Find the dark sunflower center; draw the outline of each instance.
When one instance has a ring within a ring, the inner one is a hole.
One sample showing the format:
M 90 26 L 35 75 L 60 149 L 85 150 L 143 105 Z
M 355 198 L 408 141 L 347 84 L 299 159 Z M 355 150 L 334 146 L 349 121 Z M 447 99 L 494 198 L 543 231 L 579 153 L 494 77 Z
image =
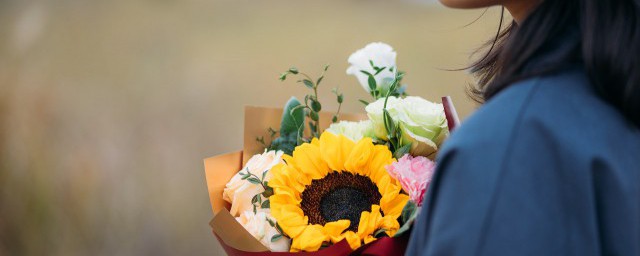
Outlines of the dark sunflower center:
M 376 185 L 367 177 L 344 172 L 340 173 L 334 172 L 318 180 L 313 180 L 311 185 L 307 186 L 302 194 L 302 198 L 301 207 L 305 215 L 309 217 L 309 223 L 323 225 L 329 222 L 335 221 L 343 219 L 348 219 L 351 223 L 348 230 L 356 232 L 362 211 L 370 211 L 373 204 L 379 204 L 381 196 Z

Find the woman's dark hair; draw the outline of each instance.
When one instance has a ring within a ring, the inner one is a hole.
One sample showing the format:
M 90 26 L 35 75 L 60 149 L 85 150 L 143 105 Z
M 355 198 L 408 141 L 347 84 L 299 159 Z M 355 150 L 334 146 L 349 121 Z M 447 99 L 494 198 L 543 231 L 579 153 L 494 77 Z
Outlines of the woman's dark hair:
M 480 102 L 487 100 L 515 82 L 528 78 L 556 72 L 571 64 L 582 63 L 594 87 L 601 97 L 614 106 L 636 126 L 640 126 L 640 0 L 543 0 L 521 24 L 512 23 L 504 29 L 501 28 L 505 16 L 501 16 L 500 27 L 495 39 L 487 43 L 488 50 L 484 57 L 471 66 L 471 70 L 479 79 L 477 86 L 470 88 L 470 95 Z M 551 59 L 546 61 L 544 65 L 530 65 L 532 60 L 545 53 Z M 569 40 L 569 45 L 555 46 L 559 38 L 572 37 L 576 40 Z

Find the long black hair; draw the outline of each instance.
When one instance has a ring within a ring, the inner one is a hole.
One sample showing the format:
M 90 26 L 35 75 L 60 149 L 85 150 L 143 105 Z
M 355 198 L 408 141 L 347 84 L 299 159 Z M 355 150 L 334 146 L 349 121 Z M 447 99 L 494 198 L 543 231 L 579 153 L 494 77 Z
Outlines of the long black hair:
M 614 106 L 636 126 L 640 126 L 640 0 L 544 0 L 519 24 L 513 22 L 504 29 L 500 28 L 494 40 L 487 43 L 488 52 L 483 57 L 471 66 L 471 71 L 479 78 L 476 86 L 470 88 L 470 96 L 481 102 L 489 99 L 515 82 L 531 77 L 543 75 L 558 71 L 569 64 L 582 63 L 592 84 L 601 97 Z M 542 65 L 530 67 L 531 60 L 553 48 L 552 60 Z M 573 36 L 576 40 L 571 44 L 555 48 L 553 44 L 558 38 Z M 504 14 L 501 18 L 501 28 L 504 18 Z

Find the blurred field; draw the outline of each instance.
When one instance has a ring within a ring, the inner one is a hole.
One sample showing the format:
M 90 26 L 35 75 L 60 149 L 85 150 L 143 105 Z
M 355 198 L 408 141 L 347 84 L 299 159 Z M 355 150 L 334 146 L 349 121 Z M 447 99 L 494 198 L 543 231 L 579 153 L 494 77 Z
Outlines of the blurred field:
M 279 83 L 278 74 L 292 65 L 312 74 L 318 73 L 324 64 L 332 64 L 319 99 L 331 99 L 330 87 L 339 86 L 346 96 L 345 112 L 362 112 L 362 107 L 356 99 L 368 97 L 354 78 L 345 74 L 348 54 L 373 41 L 387 42 L 397 49 L 399 68 L 408 72 L 405 80 L 411 94 L 435 100 L 444 95 L 452 95 L 462 116 L 467 116 L 476 106 L 464 96 L 464 87 L 471 81 L 465 72 L 442 71 L 469 64 L 469 54 L 496 30 L 498 10 L 491 10 L 477 22 L 467 27 L 482 11 L 450 11 L 438 4 L 413 1 L 324 0 L 320 1 L 281 0 L 258 1 L 252 0 L 139 0 L 84 1 L 80 0 L 41 1 L 1 0 L 0 6 L 0 255 L 220 255 L 221 251 L 207 224 L 211 216 L 202 163 L 202 158 L 242 148 L 242 105 L 281 106 L 291 95 L 304 96 L 305 89 L 291 82 Z M 338 106 L 331 100 L 325 100 L 325 109 L 334 109 Z

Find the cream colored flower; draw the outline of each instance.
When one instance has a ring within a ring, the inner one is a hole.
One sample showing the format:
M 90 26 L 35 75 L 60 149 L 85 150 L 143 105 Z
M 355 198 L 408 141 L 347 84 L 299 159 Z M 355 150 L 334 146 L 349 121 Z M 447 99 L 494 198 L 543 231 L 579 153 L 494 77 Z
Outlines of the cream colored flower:
M 255 214 L 252 210 L 243 212 L 236 219 L 248 232 L 273 252 L 289 252 L 290 239 L 284 236 L 283 236 L 272 242 L 272 237 L 279 234 L 279 233 L 275 227 L 271 226 L 267 219 L 274 220 L 268 209 L 260 209 Z
M 410 154 L 414 156 L 424 156 L 433 159 L 440 145 L 449 134 L 446 118 L 442 104 L 437 104 L 419 97 L 410 97 L 405 98 L 389 97 L 387 104 L 387 110 L 394 121 L 399 124 L 402 138 L 400 147 L 411 143 Z M 384 97 L 368 105 L 365 109 L 373 123 L 376 136 L 386 141 L 387 137 L 383 116 Z
M 283 152 L 279 151 L 268 151 L 264 153 L 255 155 L 247 162 L 246 166 L 227 183 L 223 193 L 223 199 L 231 204 L 230 213 L 234 216 L 238 216 L 241 212 L 253 210 L 252 198 L 257 194 L 261 194 L 264 190 L 260 184 L 254 184 L 246 180 L 243 180 L 240 173 L 244 173 L 248 172 L 260 178 L 261 178 L 264 172 L 267 172 L 275 165 L 282 162 L 282 158 Z M 264 181 L 269 181 L 271 175 L 267 173 Z M 267 198 L 262 197 L 263 201 Z
M 332 133 L 336 135 L 343 135 L 348 138 L 355 142 L 360 140 L 365 137 L 371 138 L 375 138 L 375 134 L 373 128 L 373 124 L 369 119 L 364 121 L 355 122 L 349 121 L 339 121 L 341 122 L 331 124 L 329 128 L 325 131 Z

